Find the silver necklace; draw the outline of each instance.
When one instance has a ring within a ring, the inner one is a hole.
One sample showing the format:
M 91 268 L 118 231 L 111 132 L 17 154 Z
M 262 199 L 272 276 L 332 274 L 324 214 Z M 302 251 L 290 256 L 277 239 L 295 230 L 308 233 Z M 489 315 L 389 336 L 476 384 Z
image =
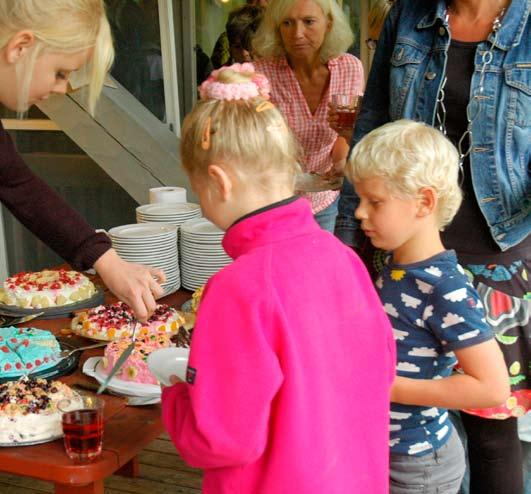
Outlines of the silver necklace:
M 494 36 L 488 49 L 482 53 L 479 85 L 474 90 L 472 97 L 469 101 L 466 108 L 467 128 L 460 138 L 457 145 L 459 156 L 459 165 L 462 173 L 463 160 L 470 154 L 472 147 L 472 125 L 480 113 L 480 103 L 483 98 L 485 73 L 488 65 L 492 62 L 494 46 L 496 45 L 499 31 L 506 8 L 504 7 L 493 21 L 492 30 L 489 37 Z M 439 130 L 447 135 L 446 126 L 445 87 L 448 78 L 445 76 L 438 93 L 436 104 L 436 117 Z M 447 7 L 445 20 L 447 27 L 449 19 L 449 11 Z M 464 149 L 465 142 L 468 137 L 468 144 L 466 149 Z

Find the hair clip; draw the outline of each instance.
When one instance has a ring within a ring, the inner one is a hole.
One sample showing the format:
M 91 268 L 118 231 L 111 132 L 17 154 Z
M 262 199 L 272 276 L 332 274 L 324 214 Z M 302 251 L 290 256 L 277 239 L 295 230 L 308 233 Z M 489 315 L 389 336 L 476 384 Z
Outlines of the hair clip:
M 234 100 L 249 100 L 258 96 L 265 98 L 269 98 L 270 88 L 269 82 L 266 77 L 262 74 L 255 73 L 255 67 L 250 63 L 246 63 L 240 64 L 236 63 L 213 71 L 210 75 L 199 87 L 200 100 L 210 99 L 231 101 Z M 226 71 L 231 71 L 236 73 L 247 74 L 250 78 L 247 82 L 235 82 L 231 83 L 221 82 L 218 79 L 221 73 Z
M 206 121 L 205 127 L 202 134 L 201 141 L 201 147 L 204 151 L 210 149 L 211 143 L 211 117 L 208 117 Z
M 269 110 L 275 108 L 275 106 L 269 101 L 263 101 L 255 108 L 256 112 L 260 113 L 261 112 Z

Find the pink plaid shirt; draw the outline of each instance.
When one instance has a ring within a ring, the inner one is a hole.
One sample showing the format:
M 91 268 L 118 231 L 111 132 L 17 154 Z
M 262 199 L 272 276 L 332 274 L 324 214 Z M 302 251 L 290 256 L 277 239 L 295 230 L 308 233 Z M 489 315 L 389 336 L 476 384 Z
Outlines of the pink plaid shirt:
M 330 72 L 330 83 L 316 111 L 312 114 L 296 78 L 285 57 L 279 57 L 264 59 L 253 62 L 257 72 L 262 73 L 269 79 L 271 86 L 271 100 L 282 112 L 300 144 L 304 153 L 301 164 L 304 171 L 308 172 L 312 171 L 322 173 L 327 171 L 333 166 L 330 154 L 337 137 L 337 133 L 329 127 L 327 119 L 328 107 L 332 94 L 362 94 L 364 85 L 363 67 L 359 59 L 349 54 L 343 54 L 326 62 Z M 327 208 L 339 195 L 339 191 L 326 191 L 322 192 L 303 194 L 311 201 L 314 214 Z

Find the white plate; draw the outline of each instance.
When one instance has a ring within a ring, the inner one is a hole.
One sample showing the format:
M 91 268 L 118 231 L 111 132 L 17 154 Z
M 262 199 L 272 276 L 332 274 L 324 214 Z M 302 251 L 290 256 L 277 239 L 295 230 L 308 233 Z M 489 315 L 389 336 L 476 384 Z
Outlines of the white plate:
M 109 230 L 108 234 L 112 237 L 116 237 L 130 239 L 135 239 L 149 237 L 171 236 L 171 234 L 175 235 L 177 230 L 174 225 L 142 223 L 143 224 L 132 224 L 115 227 Z
M 210 235 L 223 236 L 224 232 L 215 225 L 205 218 L 195 218 L 197 219 L 190 220 L 181 225 L 181 230 L 184 232 L 200 234 L 206 236 Z
M 111 391 L 128 396 L 152 396 L 161 394 L 160 386 L 153 384 L 143 384 L 126 381 L 113 377 L 109 382 L 108 387 Z M 107 375 L 102 372 L 102 367 L 101 363 L 102 357 L 92 357 L 87 359 L 83 367 L 83 373 L 96 379 L 101 385 L 105 380 Z
M 155 203 L 151 204 L 142 205 L 136 208 L 137 212 L 142 214 L 158 216 L 159 215 L 176 215 L 193 212 L 200 211 L 200 206 L 195 203 Z
M 164 386 L 171 386 L 170 377 L 171 375 L 175 375 L 184 382 L 186 379 L 186 373 L 189 356 L 189 348 L 178 348 L 172 347 L 170 348 L 165 348 L 154 351 L 148 355 L 147 362 L 148 366 L 151 371 Z

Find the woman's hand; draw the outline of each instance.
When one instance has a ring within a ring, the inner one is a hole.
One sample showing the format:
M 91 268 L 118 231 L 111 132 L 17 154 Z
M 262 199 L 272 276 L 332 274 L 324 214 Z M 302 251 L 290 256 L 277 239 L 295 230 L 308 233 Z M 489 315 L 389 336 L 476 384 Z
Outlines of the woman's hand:
M 110 249 L 101 256 L 94 264 L 94 268 L 100 276 L 107 287 L 121 300 L 129 305 L 139 321 L 146 322 L 156 308 L 156 299 L 162 296 L 164 292 L 160 284 L 166 280 L 164 272 L 158 269 L 127 262 L 120 258 L 114 249 Z

